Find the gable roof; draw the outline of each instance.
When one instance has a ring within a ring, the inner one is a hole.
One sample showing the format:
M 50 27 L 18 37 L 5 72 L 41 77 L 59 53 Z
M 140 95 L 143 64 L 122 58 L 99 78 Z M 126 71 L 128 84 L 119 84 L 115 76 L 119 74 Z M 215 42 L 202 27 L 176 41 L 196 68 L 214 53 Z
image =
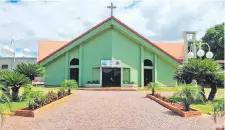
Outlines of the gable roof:
M 67 41 L 39 41 L 38 44 L 38 55 L 37 62 L 41 61 L 43 59 L 48 56 L 52 53 L 68 43 Z
M 43 59 L 52 53 L 56 50 L 62 47 L 68 43 L 68 41 L 39 41 L 38 52 L 38 57 L 37 62 L 41 61 Z M 155 44 L 163 50 L 169 54 L 177 59 L 182 61 L 184 57 L 184 43 L 180 42 L 152 42 Z
M 82 34 L 76 38 L 65 44 L 64 43 L 65 42 L 61 43 L 58 44 L 64 44 L 63 46 L 62 46 L 55 50 L 52 51 L 54 52 L 49 52 L 50 54 L 43 58 L 43 57 L 38 58 L 38 63 L 40 63 L 47 59 L 58 52 L 59 51 L 68 46 L 74 42 L 80 39 L 86 35 L 87 34 L 99 27 L 110 20 L 114 20 L 121 25 L 130 31 L 135 34 L 142 39 L 165 54 L 170 57 L 175 61 L 179 63 L 182 63 L 182 61 L 169 53 L 157 45 L 153 43 L 132 29 L 113 16 L 110 17 L 103 21 L 98 24 L 86 32 Z
M 154 42 L 155 44 L 163 50 L 168 53 L 172 56 L 176 58 L 177 60 L 182 61 L 183 61 L 184 57 L 184 42 Z

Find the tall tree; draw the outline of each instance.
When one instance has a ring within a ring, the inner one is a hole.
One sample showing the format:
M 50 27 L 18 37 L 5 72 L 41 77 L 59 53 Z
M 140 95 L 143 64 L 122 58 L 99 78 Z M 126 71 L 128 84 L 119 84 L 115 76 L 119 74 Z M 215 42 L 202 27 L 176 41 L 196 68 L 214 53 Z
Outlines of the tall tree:
M 224 58 L 224 23 L 216 25 L 213 27 L 208 29 L 206 33 L 202 38 L 203 42 L 208 43 L 210 46 L 210 48 L 214 55 L 213 59 L 218 60 L 223 60 Z M 207 50 L 207 48 L 205 45 L 204 48 L 205 49 Z
M 43 68 L 41 65 L 33 63 L 27 63 L 29 64 L 23 63 L 20 64 L 18 64 L 15 69 L 15 72 L 26 75 L 31 81 L 34 80 L 35 77 L 40 77 L 44 76 L 45 72 L 44 66 Z
M 18 72 L 5 72 L 1 74 L 2 80 L 3 78 L 2 84 L 7 87 L 11 88 L 12 92 L 12 99 L 13 101 L 17 101 L 20 87 L 29 83 L 29 80 L 25 75 L 17 73 Z
M 208 100 L 213 100 L 217 91 L 218 86 L 219 87 L 223 87 L 224 85 L 224 76 L 221 69 L 219 64 L 215 61 L 211 59 L 207 59 L 207 58 L 202 60 L 200 59 L 195 59 L 195 58 L 189 60 L 187 64 L 186 62 L 183 67 L 178 69 L 177 70 L 175 73 L 174 78 L 180 82 L 184 83 L 189 84 L 193 81 L 191 80 L 196 80 L 198 85 L 200 85 L 202 89 L 204 95 L 203 95 L 205 100 L 206 99 L 204 91 L 204 87 L 207 83 L 208 84 L 211 86 L 211 90 L 209 96 L 208 95 Z

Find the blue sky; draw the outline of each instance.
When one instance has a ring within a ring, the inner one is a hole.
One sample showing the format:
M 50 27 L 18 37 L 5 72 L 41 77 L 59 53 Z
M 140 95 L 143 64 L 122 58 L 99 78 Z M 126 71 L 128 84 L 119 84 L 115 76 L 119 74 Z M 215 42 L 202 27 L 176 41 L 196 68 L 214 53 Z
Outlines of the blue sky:
M 39 40 L 54 40 L 69 41 L 86 31 L 98 23 L 110 16 L 110 10 L 106 8 L 112 1 L 117 8 L 114 12 L 114 16 L 144 36 L 151 41 L 182 41 L 182 31 L 197 31 L 197 38 L 200 39 L 204 34 L 207 28 L 211 27 L 224 21 L 225 11 L 224 12 L 225 4 L 222 4 L 222 0 L 146 0 L 73 0 L 0 0 L 0 47 L 4 45 L 10 45 L 11 39 L 20 40 L 20 41 L 16 43 L 15 48 L 28 48 L 32 51 L 33 55 L 36 55 Z M 17 49 L 19 55 L 23 54 Z

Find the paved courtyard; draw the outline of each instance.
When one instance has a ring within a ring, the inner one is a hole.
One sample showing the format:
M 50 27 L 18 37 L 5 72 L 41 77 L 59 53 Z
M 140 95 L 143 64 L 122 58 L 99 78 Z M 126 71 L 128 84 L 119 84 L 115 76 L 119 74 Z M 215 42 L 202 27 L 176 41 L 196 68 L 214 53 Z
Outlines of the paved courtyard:
M 146 93 L 140 92 L 128 92 L 122 91 L 118 92 L 114 91 L 76 91 L 74 97 L 65 103 L 54 108 L 45 113 L 33 118 L 19 117 L 11 117 L 6 119 L 4 123 L 3 130 L 109 130 L 175 130 L 212 130 L 214 126 L 212 117 L 207 116 L 203 116 L 195 118 L 185 118 L 178 116 L 162 106 L 147 98 L 144 98 Z

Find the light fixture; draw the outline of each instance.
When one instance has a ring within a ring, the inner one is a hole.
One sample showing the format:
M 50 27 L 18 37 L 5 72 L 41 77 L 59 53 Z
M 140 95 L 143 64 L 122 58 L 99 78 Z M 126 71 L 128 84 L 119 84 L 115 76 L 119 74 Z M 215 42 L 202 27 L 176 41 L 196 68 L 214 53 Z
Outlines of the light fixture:
M 197 53 L 197 56 L 202 57 L 204 56 L 205 52 L 200 48 Z
M 206 57 L 210 59 L 213 57 L 213 53 L 210 51 L 209 50 L 206 54 Z
M 201 46 L 205 44 L 207 45 L 209 50 L 206 54 L 206 58 L 207 58 L 211 59 L 213 56 L 213 54 L 210 50 L 210 46 L 206 43 L 201 43 L 197 46 L 199 46 L 199 50 L 197 52 L 197 56 L 201 58 L 201 56 L 202 58 L 205 54 L 204 50 L 202 50 Z M 188 58 L 193 58 L 194 56 L 194 54 L 191 50 L 187 55 Z M 195 42 L 194 41 L 193 45 L 197 44 Z
M 194 53 L 190 51 L 187 55 L 188 58 L 193 58 L 194 57 Z

